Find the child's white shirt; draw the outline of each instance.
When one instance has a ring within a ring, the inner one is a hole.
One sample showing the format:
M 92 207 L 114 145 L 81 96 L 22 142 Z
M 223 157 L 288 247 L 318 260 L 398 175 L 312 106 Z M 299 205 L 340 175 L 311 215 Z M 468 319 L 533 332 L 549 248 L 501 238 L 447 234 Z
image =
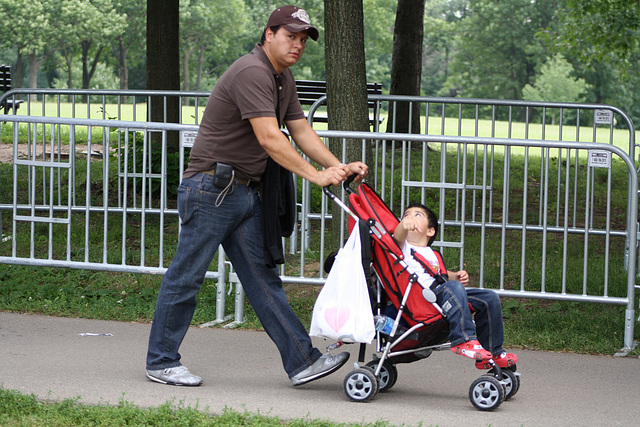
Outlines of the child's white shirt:
M 405 241 L 402 251 L 405 257 L 405 261 L 409 267 L 411 271 L 418 275 L 418 281 L 423 288 L 429 288 L 435 280 L 433 276 L 426 272 L 424 268 L 411 254 L 411 250 L 413 249 L 425 258 L 431 265 L 432 271 L 439 272 L 440 268 L 438 259 L 431 247 L 417 246 L 411 244 Z

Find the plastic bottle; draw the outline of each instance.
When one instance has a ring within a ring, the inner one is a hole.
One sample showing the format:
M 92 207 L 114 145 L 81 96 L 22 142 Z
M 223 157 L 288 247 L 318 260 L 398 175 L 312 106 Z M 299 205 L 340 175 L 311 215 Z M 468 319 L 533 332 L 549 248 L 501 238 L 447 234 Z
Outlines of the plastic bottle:
M 383 334 L 390 335 L 393 328 L 394 320 L 385 315 L 377 315 L 374 317 L 375 325 L 375 329 Z

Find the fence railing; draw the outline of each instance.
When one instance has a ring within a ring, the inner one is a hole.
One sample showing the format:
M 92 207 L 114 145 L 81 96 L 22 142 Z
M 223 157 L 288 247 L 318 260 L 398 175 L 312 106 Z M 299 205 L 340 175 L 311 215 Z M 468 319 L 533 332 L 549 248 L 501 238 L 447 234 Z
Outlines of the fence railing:
M 630 157 L 635 158 L 635 128 L 628 115 L 614 106 L 595 104 L 542 102 L 487 99 L 476 99 L 387 95 L 369 95 L 369 103 L 376 103 L 376 131 L 396 132 L 400 128 L 406 129 L 406 133 L 434 135 L 473 136 L 544 140 L 557 140 L 611 143 L 615 140 L 625 139 L 628 146 L 626 150 Z M 11 98 L 26 98 L 19 115 L 149 121 L 151 106 L 156 105 L 166 108 L 180 106 L 177 123 L 198 125 L 210 93 L 205 91 L 98 90 L 54 89 L 23 89 L 12 90 L 0 96 L 0 100 Z M 326 102 L 325 95 L 309 108 L 309 114 L 312 124 L 314 115 Z M 408 105 L 409 117 L 399 117 L 400 105 Z M 419 130 L 415 125 L 412 115 L 414 110 L 419 117 Z M 169 113 L 165 111 L 163 117 L 168 117 Z M 320 130 L 327 126 L 321 124 Z M 165 122 L 169 120 L 155 120 Z
M 612 143 L 561 141 L 457 135 L 430 135 L 327 131 L 318 131 L 321 138 L 330 139 L 337 152 L 345 153 L 348 144 L 355 144 L 372 170 L 368 181 L 385 200 L 397 200 L 392 209 L 398 213 L 410 202 L 419 201 L 435 208 L 442 225 L 437 244 L 454 268 L 467 267 L 478 286 L 494 288 L 503 296 L 611 304 L 625 307 L 624 350 L 633 349 L 636 265 L 624 259 L 636 259 L 638 177 L 633 159 L 625 150 Z M 175 250 L 179 224 L 173 189 L 181 177 L 172 161 L 182 162 L 197 125 L 110 120 L 8 115 L 0 130 L 0 140 L 10 139 L 14 144 L 12 192 L 0 188 L 0 211 L 11 218 L 8 230 L 3 223 L 0 262 L 141 273 L 164 274 Z M 319 187 L 300 185 L 306 201 L 300 204 L 298 227 L 286 246 L 294 256 L 281 271 L 283 282 L 319 285 L 325 281 L 321 266 L 325 256 L 345 239 L 345 213 L 329 206 Z M 237 299 L 233 319 L 238 323 L 244 320 L 242 287 L 220 250 L 216 268 L 206 274 L 219 283 L 215 323 L 229 320 L 223 299 L 229 287 L 235 286 Z M 167 144 L 171 132 L 181 135 L 178 153 L 172 153 Z M 615 201 L 610 195 L 613 187 L 627 196 Z
M 385 95 L 369 95 L 369 101 L 376 104 L 373 131 L 396 132 L 399 128 L 404 132 L 428 135 L 468 136 L 532 140 L 542 140 L 614 144 L 624 149 L 635 160 L 636 134 L 633 122 L 624 112 L 614 106 L 594 104 L 540 102 Z M 200 91 L 94 90 L 38 89 L 13 89 L 0 98 L 23 96 L 27 101 L 19 113 L 23 115 L 167 122 L 169 116 L 177 116 L 176 122 L 184 124 L 199 124 L 210 92 Z M 402 161 L 394 155 L 396 148 L 391 140 L 377 147 L 376 153 L 387 151 L 392 154 L 387 158 L 381 155 L 381 163 L 376 162 L 374 178 L 388 184 L 381 187 L 381 196 L 395 209 L 407 195 L 388 191 L 397 186 L 397 176 L 387 174 L 387 164 Z M 321 97 L 309 110 L 309 121 L 314 124 L 313 117 L 326 102 L 326 97 Z M 162 110 L 163 120 L 151 120 L 151 110 L 154 105 Z M 307 209 L 309 184 L 302 187 L 302 209 Z M 178 107 L 178 115 L 167 112 Z M 407 111 L 409 115 L 400 117 L 399 111 Z M 326 124 L 319 124 L 318 130 L 326 129 Z M 474 176 L 480 176 L 477 169 Z M 640 267 L 640 258 L 636 261 Z

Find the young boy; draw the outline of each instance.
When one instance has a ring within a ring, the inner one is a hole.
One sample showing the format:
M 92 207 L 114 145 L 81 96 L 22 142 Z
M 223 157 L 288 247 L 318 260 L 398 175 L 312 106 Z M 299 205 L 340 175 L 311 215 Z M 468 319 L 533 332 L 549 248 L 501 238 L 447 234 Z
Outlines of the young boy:
M 469 281 L 469 276 L 466 270 L 456 271 L 448 270 L 449 281 L 438 286 L 435 290 L 437 304 L 441 307 L 450 325 L 451 352 L 475 359 L 477 369 L 484 369 L 488 367 L 486 360 L 493 358 L 497 365 L 502 368 L 515 365 L 518 359 L 517 355 L 505 352 L 503 348 L 503 328 L 500 299 L 497 293 L 489 289 L 465 288 Z M 439 271 L 438 260 L 431 247 L 438 230 L 437 216 L 423 204 L 411 204 L 404 212 L 400 222 L 394 232 L 394 237 L 402 248 L 407 263 L 419 276 L 419 283 L 424 287 L 429 287 L 435 280 L 411 254 L 412 249 L 424 257 L 435 272 Z M 469 305 L 473 307 L 475 318 L 475 325 Z

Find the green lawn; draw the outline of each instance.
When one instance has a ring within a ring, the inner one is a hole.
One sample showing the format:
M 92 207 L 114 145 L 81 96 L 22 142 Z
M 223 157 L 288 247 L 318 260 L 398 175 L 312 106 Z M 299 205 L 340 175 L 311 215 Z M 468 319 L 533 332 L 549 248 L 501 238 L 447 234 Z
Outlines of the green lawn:
M 496 137 L 500 138 L 560 140 L 567 141 L 576 141 L 578 135 L 581 142 L 600 142 L 607 143 L 613 138 L 614 144 L 628 152 L 629 147 L 629 132 L 624 129 L 614 129 L 612 135 L 609 126 L 597 126 L 594 133 L 593 126 L 582 126 L 578 129 L 573 125 L 566 124 L 562 127 L 556 124 L 548 124 L 544 127 L 539 123 L 533 123 L 527 124 L 513 120 L 510 128 L 508 122 L 502 121 L 496 121 L 494 126 L 492 120 L 478 119 L 464 118 L 460 120 L 449 112 L 447 118 L 443 123 L 443 118 L 431 115 L 429 119 L 429 134 L 434 135 Z M 131 100 L 126 103 L 118 104 L 95 102 L 88 105 L 82 103 L 78 100 L 75 104 L 67 102 L 56 102 L 48 100 L 44 106 L 40 101 L 32 104 L 31 111 L 27 111 L 26 107 L 18 110 L 18 115 L 44 116 L 55 117 L 67 117 L 103 119 L 115 119 L 127 121 L 146 121 L 147 109 L 146 103 L 140 102 L 136 103 L 135 110 Z M 182 124 L 197 124 L 201 118 L 205 105 L 205 100 L 200 100 L 197 108 L 193 106 L 182 106 Z M 318 130 L 327 130 L 327 123 L 315 123 L 314 127 Z M 381 131 L 386 131 L 386 118 L 381 126 Z M 636 130 L 636 141 L 640 140 L 640 130 Z M 422 118 L 422 131 L 425 132 L 425 122 Z M 4 143 L 9 142 L 3 138 Z

